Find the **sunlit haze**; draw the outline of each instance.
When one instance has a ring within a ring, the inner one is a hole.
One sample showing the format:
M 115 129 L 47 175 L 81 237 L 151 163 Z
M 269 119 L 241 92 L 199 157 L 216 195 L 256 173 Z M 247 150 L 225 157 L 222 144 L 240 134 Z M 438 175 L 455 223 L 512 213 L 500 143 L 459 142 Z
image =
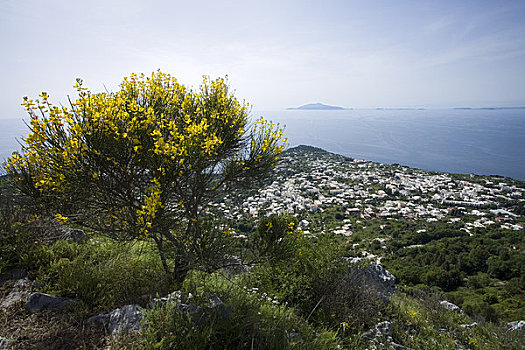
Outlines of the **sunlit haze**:
M 17 118 L 25 114 L 20 105 L 23 96 L 36 97 L 42 91 L 48 91 L 53 102 L 66 104 L 76 77 L 80 77 L 92 91 L 116 90 L 123 77 L 133 72 L 148 74 L 158 69 L 176 76 L 181 83 L 197 88 L 203 75 L 214 77 L 227 75 L 237 97 L 251 103 L 256 110 L 273 110 L 315 102 L 355 108 L 394 107 L 525 106 L 525 1 L 519 1 L 251 1 L 56 1 L 36 1 L 2 0 L 0 4 L 1 51 L 1 118 Z

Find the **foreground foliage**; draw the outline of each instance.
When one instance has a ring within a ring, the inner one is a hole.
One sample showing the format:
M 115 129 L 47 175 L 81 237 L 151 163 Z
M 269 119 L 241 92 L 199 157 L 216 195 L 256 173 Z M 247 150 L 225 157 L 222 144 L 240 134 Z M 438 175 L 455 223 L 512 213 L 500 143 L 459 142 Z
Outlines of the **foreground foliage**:
M 22 154 L 14 153 L 5 166 L 20 191 L 36 200 L 59 220 L 95 229 L 117 239 L 130 241 L 147 237 L 156 243 L 164 268 L 172 273 L 175 279 L 182 282 L 189 269 L 215 270 L 220 267 L 231 245 L 231 233 L 226 224 L 218 222 L 208 215 L 207 206 L 219 189 L 246 185 L 266 176 L 276 163 L 283 148 L 282 132 L 279 128 L 261 118 L 250 126 L 248 119 L 248 105 L 242 104 L 230 93 L 224 79 L 210 80 L 205 78 L 198 91 L 189 90 L 170 75 L 158 71 L 150 76 L 134 75 L 124 78 L 119 91 L 112 93 L 92 93 L 77 80 L 78 97 L 70 103 L 69 108 L 52 105 L 47 94 L 42 93 L 36 103 L 26 97 L 23 103 L 30 117 L 30 132 L 22 146 Z
M 474 322 L 466 315 L 461 315 L 445 309 L 438 303 L 443 297 L 439 291 L 426 288 L 403 289 L 392 296 L 390 304 L 385 304 L 374 291 L 360 288 L 358 279 L 352 279 L 351 269 L 341 263 L 343 252 L 333 240 L 326 237 L 315 240 L 300 238 L 296 246 L 296 253 L 275 264 L 260 264 L 249 272 L 232 277 L 223 270 L 212 274 L 193 270 L 182 285 L 166 285 L 160 275 L 164 273 L 155 247 L 149 243 L 135 244 L 112 242 L 92 234 L 91 239 L 83 243 L 60 240 L 50 245 L 40 245 L 30 251 L 32 264 L 26 264 L 43 292 L 75 298 L 80 301 L 72 308 L 56 313 L 46 311 L 30 316 L 22 307 L 0 311 L 0 318 L 14 320 L 0 325 L 0 333 L 26 345 L 23 335 L 29 335 L 48 348 L 60 348 L 60 344 L 73 348 L 93 348 L 101 346 L 101 338 L 108 348 L 143 349 L 199 348 L 224 349 L 333 349 L 337 348 L 360 349 L 370 348 L 372 342 L 376 348 L 388 348 L 387 339 L 372 341 L 360 336 L 379 321 L 388 320 L 394 324 L 393 341 L 417 349 L 449 349 L 461 345 L 468 349 L 523 349 L 523 335 L 519 332 L 509 332 L 504 324 L 481 323 L 470 329 L 459 326 Z M 142 333 L 123 334 L 116 338 L 104 338 L 103 328 L 85 324 L 87 318 L 99 312 L 107 312 L 128 303 L 138 303 L 146 308 Z M 150 304 L 153 297 L 165 295 L 176 289 L 184 291 L 190 298 L 184 302 L 200 307 L 208 313 L 204 322 L 198 322 L 173 304 Z M 219 297 L 232 311 L 221 314 L 211 313 L 209 296 Z M 33 327 L 37 325 L 48 330 L 38 333 Z M 52 342 L 57 337 L 62 340 Z
M 314 328 L 294 313 L 293 309 L 279 303 L 277 299 L 273 299 L 255 289 L 251 289 L 217 275 L 208 276 L 197 273 L 186 281 L 184 289 L 193 296 L 188 302 L 201 306 L 207 311 L 208 297 L 212 295 L 217 296 L 230 308 L 231 313 L 216 314 L 208 312 L 206 319 L 201 322 L 182 312 L 173 303 L 155 307 L 148 311 L 144 323 L 148 325 L 141 338 L 131 348 L 146 348 L 171 349 L 175 348 L 194 349 L 286 349 L 290 348 L 311 349 L 321 349 L 334 348 L 341 342 L 336 339 L 338 334 L 319 328 Z

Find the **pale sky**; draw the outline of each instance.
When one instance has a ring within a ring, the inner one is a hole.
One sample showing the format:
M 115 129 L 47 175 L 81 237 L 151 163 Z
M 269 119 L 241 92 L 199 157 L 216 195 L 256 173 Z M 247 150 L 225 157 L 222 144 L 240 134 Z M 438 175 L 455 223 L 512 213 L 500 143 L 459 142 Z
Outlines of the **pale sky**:
M 226 75 L 237 97 L 251 103 L 256 110 L 275 110 L 316 102 L 355 108 L 386 107 L 525 106 L 525 1 L 472 0 L 432 1 L 382 1 L 280 0 L 242 1 L 96 0 L 84 1 L 0 0 L 0 106 L 0 118 L 14 118 L 25 116 L 20 104 L 23 96 L 36 97 L 42 91 L 48 91 L 53 102 L 66 104 L 76 77 L 80 77 L 92 91 L 116 90 L 123 77 L 133 72 L 149 74 L 158 69 L 177 77 L 181 83 L 197 88 L 204 74 L 213 78 Z

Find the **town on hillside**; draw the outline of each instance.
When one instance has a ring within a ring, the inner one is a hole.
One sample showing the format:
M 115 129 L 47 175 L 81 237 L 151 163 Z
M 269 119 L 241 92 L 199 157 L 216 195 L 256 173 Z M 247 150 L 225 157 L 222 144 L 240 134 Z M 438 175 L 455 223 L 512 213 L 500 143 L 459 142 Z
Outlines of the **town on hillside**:
M 495 227 L 507 230 L 523 230 L 525 222 L 521 215 L 525 202 L 525 182 L 494 176 L 459 175 L 426 171 L 398 165 L 388 165 L 369 161 L 353 159 L 331 153 L 309 146 L 299 146 L 285 152 L 272 180 L 257 191 L 244 196 L 226 195 L 222 201 L 211 204 L 222 211 L 227 218 L 237 220 L 249 217 L 256 218 L 261 215 L 290 214 L 299 217 L 305 235 L 321 231 L 311 231 L 310 218 L 332 207 L 340 207 L 344 218 L 336 228 L 332 227 L 330 233 L 346 236 L 352 235 L 355 225 L 372 218 L 392 220 L 410 219 L 461 225 L 461 230 L 472 235 L 475 228 Z M 324 232 L 330 226 L 316 227 Z

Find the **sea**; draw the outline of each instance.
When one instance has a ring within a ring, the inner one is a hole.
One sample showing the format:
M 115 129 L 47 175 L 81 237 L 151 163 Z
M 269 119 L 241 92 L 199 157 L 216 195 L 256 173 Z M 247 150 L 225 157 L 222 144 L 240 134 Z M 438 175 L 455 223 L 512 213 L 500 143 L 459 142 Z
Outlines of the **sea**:
M 355 109 L 353 110 L 337 110 L 309 111 L 301 110 L 269 111 L 258 113 L 253 113 L 255 117 L 261 116 L 285 126 L 285 133 L 291 146 L 303 144 L 316 146 L 331 152 L 355 158 L 390 164 L 394 163 L 427 170 L 467 174 L 500 175 L 525 181 L 525 109 L 433 109 L 415 110 Z
M 254 120 L 261 116 L 282 126 L 290 147 L 302 144 L 316 146 L 331 152 L 355 158 L 390 164 L 394 163 L 427 170 L 467 174 L 499 175 L 525 181 L 525 109 L 416 109 L 412 110 L 376 109 L 355 109 L 351 110 L 323 110 L 309 111 L 305 110 L 251 111 L 250 118 Z M 0 162 L 8 158 L 12 152 L 21 149 L 18 141 L 22 141 L 28 130 L 22 119 L 0 119 Z

